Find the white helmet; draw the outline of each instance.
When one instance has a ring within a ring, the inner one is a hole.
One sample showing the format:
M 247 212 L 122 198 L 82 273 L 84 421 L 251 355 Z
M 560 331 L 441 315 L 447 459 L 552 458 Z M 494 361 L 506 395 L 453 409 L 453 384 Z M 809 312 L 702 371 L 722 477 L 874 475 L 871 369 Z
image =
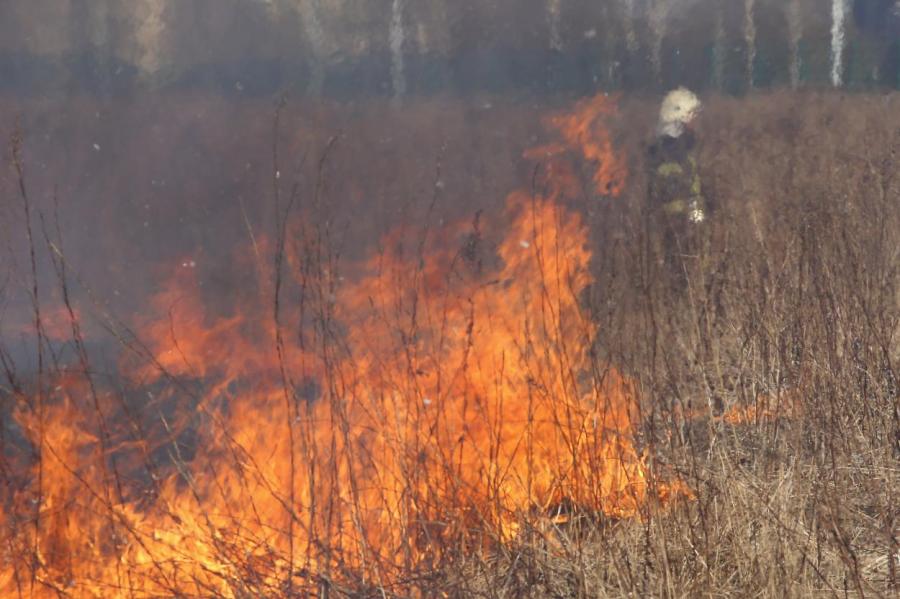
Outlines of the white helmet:
M 701 103 L 695 94 L 686 88 L 680 87 L 669 92 L 663 101 L 660 110 L 658 129 L 658 134 L 678 137 L 684 132 L 684 126 L 692 121 L 700 110 Z

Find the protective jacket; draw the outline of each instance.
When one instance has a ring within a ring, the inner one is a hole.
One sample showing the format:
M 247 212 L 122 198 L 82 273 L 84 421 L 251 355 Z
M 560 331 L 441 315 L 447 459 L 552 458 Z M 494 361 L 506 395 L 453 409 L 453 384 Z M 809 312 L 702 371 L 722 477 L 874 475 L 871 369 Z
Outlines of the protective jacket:
M 676 137 L 661 135 L 648 151 L 649 185 L 649 196 L 652 210 L 660 212 L 674 219 L 682 219 L 691 223 L 699 223 L 706 219 L 706 208 L 699 171 L 694 153 L 694 136 L 689 130 Z

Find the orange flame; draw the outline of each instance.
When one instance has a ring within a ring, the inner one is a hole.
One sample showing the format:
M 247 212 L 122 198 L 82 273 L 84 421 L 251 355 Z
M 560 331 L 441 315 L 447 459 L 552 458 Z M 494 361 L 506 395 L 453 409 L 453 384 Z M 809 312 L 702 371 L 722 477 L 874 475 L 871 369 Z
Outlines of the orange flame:
M 71 339 L 73 326 L 79 327 L 83 319 L 77 307 L 72 306 L 71 311 L 64 305 L 42 306 L 39 311 L 40 317 L 40 334 L 43 339 L 54 342 L 64 342 Z M 16 337 L 35 337 L 36 325 L 34 314 L 16 314 L 17 318 L 8 321 L 0 320 L 0 330 L 5 336 Z
M 522 524 L 569 504 L 620 519 L 638 515 L 648 501 L 690 494 L 680 482 L 651 487 L 645 462 L 632 443 L 636 404 L 635 386 L 613 368 L 600 369 L 590 356 L 596 328 L 582 309 L 580 294 L 591 282 L 586 228 L 578 214 L 559 207 L 554 198 L 515 192 L 508 197 L 506 227 L 491 268 L 477 267 L 470 248 L 478 240 L 459 226 L 408 245 L 396 235 L 385 241 L 387 249 L 354 268 L 360 273 L 345 281 L 303 228 L 295 229 L 281 272 L 259 273 L 260 282 L 280 278 L 280 293 L 247 292 L 252 301 L 226 316 L 212 317 L 195 281 L 184 271 L 153 299 L 151 317 L 139 327 L 148 358 L 122 364 L 141 397 L 99 392 L 83 377 L 65 376 L 54 390 L 20 402 L 14 417 L 36 455 L 19 461 L 30 466 L 30 480 L 18 480 L 4 498 L 0 591 L 5 595 L 132 597 L 169 595 L 238 596 L 281 595 L 335 581 L 373 585 L 400 584 L 404 574 L 431 570 L 459 551 L 505 542 L 519 534 Z M 579 145 L 588 159 L 601 165 L 592 180 L 618 191 L 623 176 L 597 118 L 613 114 L 614 106 L 603 96 L 580 105 L 571 118 L 556 117 L 568 143 Z M 305 298 L 288 307 L 287 295 Z
M 725 422 L 734 425 L 773 422 L 781 418 L 790 419 L 798 418 L 802 413 L 802 403 L 799 389 L 790 389 L 774 394 L 760 394 L 753 405 L 735 405 L 725 411 L 720 418 Z
M 587 167 L 592 170 L 591 177 L 594 193 L 603 196 L 617 197 L 624 190 L 628 172 L 624 156 L 615 151 L 607 122 L 617 113 L 615 98 L 602 94 L 578 102 L 572 111 L 555 115 L 546 120 L 548 128 L 559 133 L 564 141 L 553 143 L 526 151 L 526 157 L 538 159 L 550 158 L 549 182 L 556 194 L 571 197 L 577 196 L 578 186 L 570 165 L 558 159 L 566 150 L 575 150 L 587 163 Z

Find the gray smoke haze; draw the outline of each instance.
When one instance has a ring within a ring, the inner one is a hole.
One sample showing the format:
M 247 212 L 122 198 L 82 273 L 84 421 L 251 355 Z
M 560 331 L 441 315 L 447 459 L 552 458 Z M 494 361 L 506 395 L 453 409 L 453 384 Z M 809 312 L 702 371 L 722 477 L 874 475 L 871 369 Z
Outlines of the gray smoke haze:
M 439 151 L 446 180 L 442 218 L 459 218 L 477 201 L 480 208 L 499 202 L 515 184 L 521 153 L 539 134 L 548 103 L 609 90 L 633 91 L 628 104 L 644 107 L 644 117 L 630 122 L 653 128 L 659 93 L 676 86 L 739 95 L 757 89 L 843 86 L 852 89 L 900 88 L 900 10 L 894 0 L 374 0 L 31 0 L 0 3 L 0 134 L 6 143 L 18 120 L 25 134 L 26 174 L 36 210 L 46 217 L 58 211 L 72 268 L 100 302 L 129 314 L 171 269 L 195 263 L 209 292 L 227 296 L 238 285 L 227 272 L 233 248 L 246 238 L 248 223 L 260 239 L 272 226 L 271 182 L 274 100 L 289 96 L 280 138 L 285 161 L 318 155 L 330 137 L 337 135 L 324 192 L 332 212 L 321 217 L 343 223 L 352 251 L 371 246 L 402 217 L 411 219 L 423 195 L 431 196 Z M 0 235 L 13 249 L 0 255 L 0 325 L 27 320 L 29 301 L 22 274 L 27 254 L 20 242 L 24 223 L 13 177 L 5 170 L 0 178 Z M 40 259 L 43 289 L 52 289 L 54 272 L 47 255 Z M 306 184 L 315 177 L 310 159 L 301 178 Z

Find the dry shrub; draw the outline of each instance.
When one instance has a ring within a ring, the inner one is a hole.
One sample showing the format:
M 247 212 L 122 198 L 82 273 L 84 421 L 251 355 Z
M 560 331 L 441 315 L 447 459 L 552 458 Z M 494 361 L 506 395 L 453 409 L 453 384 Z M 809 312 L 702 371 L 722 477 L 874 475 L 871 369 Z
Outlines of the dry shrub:
M 667 448 L 660 452 L 696 486 L 697 500 L 680 515 L 646 522 L 646 540 L 636 544 L 633 529 L 602 539 L 605 566 L 620 559 L 631 567 L 630 576 L 608 576 L 600 566 L 575 576 L 581 586 L 570 587 L 565 596 L 815 595 L 887 596 L 896 592 L 898 581 L 900 410 L 898 379 L 900 307 L 900 175 L 900 114 L 896 109 L 900 97 L 778 92 L 745 98 L 709 98 L 699 123 L 700 155 L 705 191 L 716 209 L 698 252 L 683 258 L 688 275 L 686 288 L 670 286 L 642 212 L 643 196 L 636 188 L 627 213 L 597 219 L 598 282 L 593 297 L 603 340 L 602 351 L 642 382 L 647 418 L 646 443 Z

